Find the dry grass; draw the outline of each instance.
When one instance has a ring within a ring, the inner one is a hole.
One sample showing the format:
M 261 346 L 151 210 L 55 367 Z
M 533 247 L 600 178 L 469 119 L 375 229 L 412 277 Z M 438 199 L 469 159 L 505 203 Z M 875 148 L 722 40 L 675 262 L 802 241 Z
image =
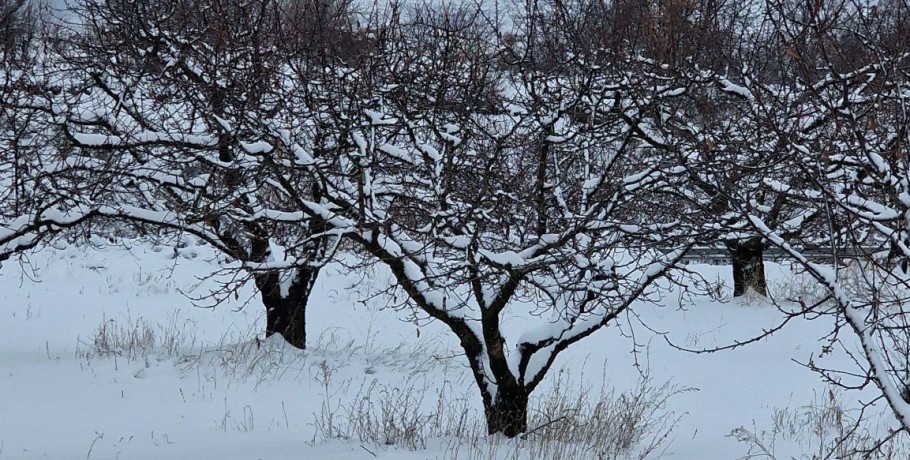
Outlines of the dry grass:
M 422 342 L 385 349 L 368 340 L 357 341 L 334 330 L 318 336 L 308 351 L 300 351 L 277 338 L 262 340 L 256 330 L 226 332 L 217 344 L 203 345 L 196 339 L 195 324 L 173 316 L 163 325 L 128 316 L 117 320 L 105 320 L 90 339 L 80 342 L 79 355 L 84 359 L 120 359 L 129 362 L 169 361 L 185 375 L 197 375 L 203 387 L 232 386 L 253 380 L 256 388 L 267 382 L 287 379 L 318 382 L 323 396 L 313 417 L 314 444 L 336 439 L 355 441 L 373 449 L 388 447 L 421 450 L 444 443 L 448 459 L 524 458 L 545 459 L 658 458 L 670 442 L 680 416 L 666 410 L 668 399 L 684 390 L 643 377 L 633 390 L 621 394 L 603 385 L 598 388 L 571 384 L 573 375 L 565 369 L 555 373 L 552 388 L 535 393 L 529 412 L 529 433 L 516 439 L 488 436 L 477 392 L 467 370 L 457 360 L 437 357 L 445 352 Z M 243 413 L 233 413 L 226 407 L 221 428 L 247 431 L 255 428 L 252 408 L 244 408 Z M 390 371 L 397 377 L 384 381 L 374 377 L 377 372 L 388 376 Z
M 487 435 L 482 411 L 472 403 L 477 394 L 469 381 L 446 381 L 441 386 L 413 373 L 401 383 L 386 385 L 375 380 L 361 382 L 349 404 L 339 388 L 351 388 L 350 382 L 333 382 L 334 370 L 322 365 L 318 378 L 326 395 L 313 421 L 318 433 L 313 443 L 342 439 L 375 446 L 393 446 L 416 450 L 424 449 L 434 441 L 447 440 L 445 459 L 627 459 L 659 458 L 668 446 L 681 416 L 668 411 L 665 404 L 671 397 L 683 391 L 670 383 L 656 384 L 648 377 L 643 377 L 634 389 L 625 393 L 618 393 L 603 386 L 598 389 L 584 386 L 570 388 L 568 371 L 557 372 L 553 389 L 533 398 L 529 412 L 529 432 L 515 439 Z
M 729 436 L 744 444 L 748 451 L 739 460 L 765 459 L 769 460 L 800 459 L 810 460 L 833 459 L 865 459 L 894 460 L 910 458 L 910 447 L 904 438 L 898 437 L 881 444 L 882 439 L 870 431 L 869 427 L 876 419 L 868 414 L 861 414 L 858 409 L 848 409 L 841 394 L 830 389 L 825 395 L 817 395 L 811 403 L 795 408 L 774 409 L 770 428 L 760 428 L 753 422 L 752 428 L 740 427 L 732 430 Z
M 76 352 L 79 357 L 86 359 L 97 357 L 121 357 L 130 362 L 154 357 L 160 360 L 179 358 L 197 343 L 195 335 L 196 324 L 189 320 L 181 319 L 178 313 L 171 315 L 165 324 L 154 324 L 141 316 L 134 318 L 128 315 L 120 319 L 104 319 L 89 340 L 80 340 Z

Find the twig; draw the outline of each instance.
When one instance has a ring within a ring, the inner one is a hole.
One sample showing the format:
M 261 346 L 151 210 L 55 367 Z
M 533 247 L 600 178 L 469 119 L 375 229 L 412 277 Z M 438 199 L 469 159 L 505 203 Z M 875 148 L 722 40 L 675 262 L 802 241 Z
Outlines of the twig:
M 377 455 L 373 452 L 368 449 L 362 444 L 360 444 L 360 447 L 364 450 L 370 454 L 374 457 L 377 457 Z
M 94 446 L 98 440 L 103 438 L 103 433 L 99 433 L 95 430 L 96 435 L 98 435 L 93 441 L 91 444 L 87 454 L 85 458 L 88 459 L 91 455 Z
M 529 435 L 534 434 L 544 428 L 562 420 L 568 418 L 565 415 L 549 421 L 531 430 L 520 436 L 520 439 L 526 440 Z

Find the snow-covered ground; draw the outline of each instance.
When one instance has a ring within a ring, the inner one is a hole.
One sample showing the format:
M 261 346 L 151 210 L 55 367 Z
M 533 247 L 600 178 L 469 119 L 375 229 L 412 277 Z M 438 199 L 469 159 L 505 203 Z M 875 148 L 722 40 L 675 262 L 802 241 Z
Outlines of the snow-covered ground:
M 127 459 L 473 458 L 506 457 L 530 441 L 497 439 L 467 447 L 454 433 L 482 429 L 480 397 L 458 351 L 456 339 L 439 325 L 403 321 L 407 314 L 380 308 L 383 299 L 368 296 L 389 281 L 381 269 L 367 274 L 347 274 L 332 266 L 321 276 L 311 300 L 308 318 L 310 350 L 301 353 L 275 340 L 260 341 L 264 312 L 250 285 L 213 310 L 194 306 L 191 300 L 218 286 L 216 280 L 201 278 L 221 267 L 206 247 L 170 248 L 139 244 L 96 248 L 61 245 L 28 255 L 24 266 L 7 260 L 0 269 L 0 459 L 60 458 Z M 820 439 L 810 435 L 808 405 L 829 402 L 828 389 L 816 375 L 798 364 L 820 353 L 819 339 L 831 326 L 826 320 L 793 322 L 771 338 L 734 351 L 695 355 L 670 347 L 661 332 L 676 344 L 695 348 L 721 345 L 753 336 L 782 319 L 777 309 L 758 300 L 719 302 L 702 299 L 681 308 L 676 296 L 667 296 L 663 306 L 640 305 L 634 310 L 652 331 L 630 316 L 568 350 L 535 394 L 535 408 L 555 398 L 597 397 L 601 391 L 618 402 L 621 394 L 634 395 L 646 372 L 649 395 L 668 395 L 666 407 L 657 408 L 655 436 L 661 436 L 660 423 L 676 428 L 652 458 L 725 459 L 744 457 L 750 446 L 728 435 L 741 425 L 771 444 L 772 417 L 787 407 L 794 418 L 774 447 L 777 459 L 808 453 Z M 383 421 L 419 419 L 422 433 L 399 433 L 383 427 Z M 791 284 L 794 277 L 784 266 L 767 265 L 772 286 Z M 728 267 L 696 266 L 706 279 L 731 283 Z M 837 399 L 848 407 L 865 394 L 844 394 Z

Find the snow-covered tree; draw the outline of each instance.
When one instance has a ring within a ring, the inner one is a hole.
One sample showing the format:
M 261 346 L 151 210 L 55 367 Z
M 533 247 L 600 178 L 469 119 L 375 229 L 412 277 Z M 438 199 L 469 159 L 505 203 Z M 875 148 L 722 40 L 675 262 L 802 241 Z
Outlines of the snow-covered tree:
M 276 118 L 270 131 L 244 140 L 251 167 L 268 166 L 281 194 L 292 197 L 289 203 L 262 210 L 260 215 L 288 222 L 318 220 L 328 233 L 341 234 L 355 243 L 368 262 L 385 264 L 395 278 L 402 304 L 445 324 L 460 340 L 485 405 L 489 432 L 514 436 L 526 430 L 527 400 L 562 351 L 615 320 L 637 301 L 656 298 L 655 281 L 664 277 L 700 235 L 694 217 L 674 212 L 666 199 L 680 187 L 678 171 L 658 150 L 645 146 L 638 136 L 670 88 L 656 87 L 634 58 L 599 66 L 570 55 L 541 69 L 529 53 L 531 46 L 506 51 L 508 56 L 523 56 L 503 69 L 495 49 L 483 45 L 484 41 L 496 44 L 486 25 L 462 11 L 445 11 L 437 16 L 423 15 L 393 32 L 409 31 L 407 38 L 397 37 L 400 48 L 378 50 L 355 69 L 332 68 L 322 81 L 309 80 L 326 96 L 323 104 L 298 105 L 291 123 Z M 321 126 L 322 141 L 335 150 L 332 156 L 317 154 L 310 126 Z M 318 199 L 309 198 L 297 185 L 317 181 L 324 192 Z M 516 332 L 504 323 L 516 314 L 528 319 L 532 325 Z M 534 37 L 523 31 L 511 37 Z
M 349 3 L 338 1 L 211 0 L 199 2 L 173 0 L 148 2 L 125 1 L 83 2 L 74 7 L 75 25 L 54 38 L 54 60 L 45 79 L 36 83 L 35 88 L 56 88 L 42 93 L 19 92 L 17 114 L 41 114 L 54 119 L 58 134 L 53 150 L 30 166 L 44 168 L 34 179 L 48 184 L 55 196 L 41 198 L 46 208 L 9 220 L 1 239 L 7 253 L 23 249 L 62 228 L 89 222 L 119 222 L 140 227 L 142 234 L 163 229 L 191 234 L 233 259 L 259 265 L 289 257 L 311 261 L 287 269 L 258 267 L 250 272 L 266 307 L 267 335 L 278 333 L 295 346 L 306 347 L 305 312 L 310 292 L 327 254 L 327 241 L 317 227 L 256 218 L 263 201 L 282 202 L 265 176 L 243 164 L 244 149 L 236 141 L 283 108 L 288 66 L 319 64 L 338 55 L 339 44 L 354 37 Z M 234 287 L 228 285 L 215 299 L 230 296 Z M 318 185 L 312 184 L 308 193 L 318 197 Z
M 40 175 L 41 155 L 53 141 L 54 133 L 51 123 L 42 106 L 34 107 L 35 101 L 57 90 L 53 85 L 38 84 L 46 77 L 47 60 L 41 51 L 44 44 L 39 38 L 39 31 L 44 26 L 39 19 L 35 2 L 17 0 L 0 2 L 0 222 L 11 222 L 14 227 L 35 216 L 57 199 L 54 190 L 35 180 Z M 33 235 L 24 235 L 0 226 L 0 261 L 7 259 L 10 253 L 6 248 L 32 248 L 41 240 Z
M 733 262 L 734 296 L 742 295 L 750 288 L 764 295 L 767 290 L 762 259 L 765 242 L 736 217 L 731 203 L 725 196 L 730 190 L 756 194 L 756 199 L 765 200 L 756 184 L 767 178 L 766 171 L 757 167 L 778 157 L 772 152 L 750 149 L 754 144 L 764 147 L 761 130 L 750 124 L 754 118 L 743 117 L 752 107 L 730 82 L 731 67 L 737 76 L 745 58 L 750 64 L 764 58 L 757 50 L 769 45 L 763 28 L 754 28 L 758 2 L 733 2 L 713 0 L 675 0 L 655 2 L 555 2 L 552 8 L 562 19 L 556 39 L 548 35 L 537 40 L 542 50 L 560 49 L 563 55 L 572 53 L 598 63 L 631 57 L 649 61 L 651 65 L 639 69 L 642 75 L 650 74 L 661 85 L 674 87 L 672 97 L 665 97 L 659 113 L 652 117 L 658 121 L 639 133 L 647 144 L 676 157 L 676 163 L 686 168 L 689 179 L 677 198 L 677 206 L 691 206 L 694 212 L 711 217 L 714 224 L 726 230 L 699 245 L 729 251 Z M 786 221 L 806 209 L 793 203 L 779 202 L 768 205 L 768 212 L 775 215 L 774 221 Z M 752 164 L 751 168 L 729 167 Z M 770 69 L 760 68 L 761 73 L 770 73 Z
M 890 1 L 891 11 L 847 2 L 803 4 L 772 2 L 769 14 L 786 55 L 782 61 L 797 78 L 785 87 L 745 77 L 738 86 L 753 105 L 764 108 L 751 114 L 756 126 L 764 126 L 778 151 L 777 166 L 762 168 L 760 172 L 788 170 L 798 181 L 765 180 L 762 185 L 773 200 L 796 200 L 806 207 L 805 213 L 817 216 L 818 227 L 813 232 L 790 232 L 769 223 L 761 203 L 748 199 L 746 192 L 731 195 L 750 228 L 784 251 L 827 290 L 828 296 L 816 302 L 802 302 L 800 314 L 834 317 L 836 328 L 826 338 L 829 348 L 838 342 L 857 365 L 850 369 L 826 367 L 823 360 L 808 363 L 831 383 L 849 388 L 877 387 L 884 402 L 892 409 L 899 422 L 898 432 L 910 429 L 910 392 L 908 388 L 910 340 L 906 306 L 910 296 L 907 272 L 910 202 L 910 169 L 906 154 L 910 130 L 910 81 L 910 56 L 905 34 L 898 38 L 898 30 L 906 30 L 909 4 Z M 812 259 L 805 250 L 820 245 L 830 253 L 830 264 Z M 859 348 L 848 345 L 858 339 Z
M 245 265 L 261 288 L 270 315 L 269 332 L 288 332 L 271 322 L 270 288 L 289 302 L 303 302 L 319 267 L 345 238 L 367 264 L 383 264 L 395 278 L 391 301 L 445 324 L 459 339 L 485 405 L 489 432 L 514 436 L 526 430 L 528 399 L 562 351 L 624 315 L 635 302 L 660 299 L 656 281 L 667 278 L 685 251 L 705 236 L 697 212 L 679 212 L 684 176 L 664 147 L 649 143 L 647 136 L 661 120 L 661 106 L 678 91 L 653 72 L 655 61 L 631 53 L 604 60 L 565 46 L 564 19 L 552 10 L 533 8 L 513 20 L 507 34 L 481 7 L 396 9 L 372 17 L 367 34 L 351 36 L 362 52 L 342 55 L 328 45 L 316 60 L 305 53 L 288 52 L 268 28 L 292 23 L 266 15 L 263 1 L 216 0 L 174 3 L 113 2 L 84 4 L 84 28 L 59 44 L 59 71 L 66 88 L 46 99 L 46 111 L 66 137 L 46 163 L 58 197 L 46 211 L 7 227 L 9 235 L 41 235 L 40 228 L 58 228 L 89 219 L 117 220 L 189 232 Z M 517 315 L 529 321 L 519 327 L 507 321 Z

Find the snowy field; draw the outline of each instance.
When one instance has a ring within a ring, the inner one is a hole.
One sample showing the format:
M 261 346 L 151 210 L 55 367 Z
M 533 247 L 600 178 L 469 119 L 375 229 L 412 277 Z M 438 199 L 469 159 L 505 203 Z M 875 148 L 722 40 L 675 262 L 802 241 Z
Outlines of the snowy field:
M 191 298 L 203 296 L 218 283 L 203 277 L 222 267 L 206 247 L 171 248 L 137 244 L 93 249 L 63 245 L 28 255 L 23 266 L 10 259 L 0 268 L 0 459 L 257 459 L 573 458 L 535 440 L 543 431 L 515 440 L 483 437 L 481 400 L 454 337 L 438 324 L 406 321 L 407 313 L 382 309 L 383 299 L 369 295 L 389 281 L 384 271 L 346 275 L 338 266 L 327 269 L 318 281 L 308 312 L 309 350 L 302 353 L 275 340 L 262 341 L 263 310 L 250 285 L 244 287 L 228 302 L 212 309 L 195 307 Z M 667 295 L 662 306 L 638 305 L 630 315 L 565 352 L 532 399 L 538 411 L 568 406 L 567 414 L 533 412 L 531 425 L 599 408 L 637 408 L 619 423 L 604 423 L 602 430 L 637 429 L 644 433 L 626 452 L 632 459 L 656 445 L 649 458 L 731 459 L 757 453 L 757 446 L 730 435 L 738 427 L 740 439 L 752 435 L 777 458 L 808 458 L 833 437 L 832 424 L 819 431 L 814 425 L 844 407 L 847 421 L 862 394 L 831 393 L 817 375 L 798 364 L 821 352 L 820 338 L 832 326 L 822 321 L 792 323 L 769 339 L 732 351 L 694 355 L 671 347 L 664 338 L 687 348 L 712 347 L 748 338 L 775 324 L 783 316 L 775 307 L 756 299 L 717 301 L 705 299 L 681 306 L 675 295 Z M 773 292 L 806 288 L 783 266 L 767 264 Z M 729 267 L 695 266 L 706 279 L 731 285 Z M 836 352 L 824 359 L 838 360 Z

